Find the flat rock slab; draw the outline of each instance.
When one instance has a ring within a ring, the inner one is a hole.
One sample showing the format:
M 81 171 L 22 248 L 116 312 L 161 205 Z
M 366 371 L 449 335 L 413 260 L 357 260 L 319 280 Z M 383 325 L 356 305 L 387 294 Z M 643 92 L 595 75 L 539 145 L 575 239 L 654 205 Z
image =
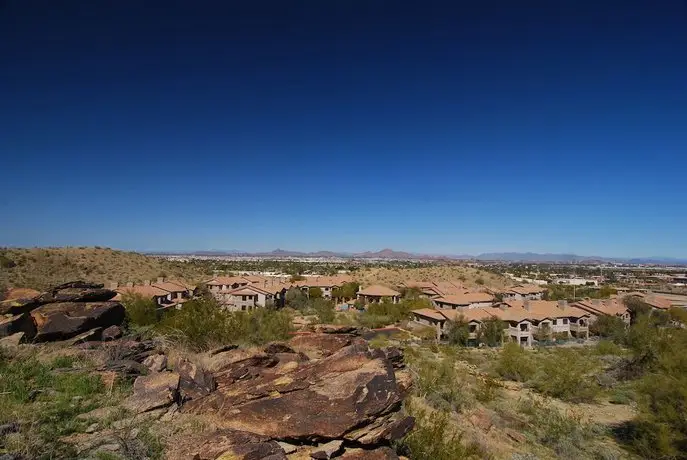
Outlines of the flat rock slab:
M 23 332 L 18 332 L 13 334 L 6 337 L 0 339 L 0 347 L 4 346 L 12 348 L 17 347 L 25 341 L 26 334 Z
M 334 440 L 327 443 L 318 446 L 312 450 L 310 455 L 312 459 L 321 460 L 328 460 L 330 459 L 343 450 L 343 441 L 339 440 Z
M 172 404 L 178 400 L 179 382 L 179 374 L 168 372 L 160 372 L 149 375 L 136 378 L 133 387 L 134 394 L 127 399 L 123 404 L 124 407 L 136 413 L 140 413 L 166 407 Z
M 336 458 L 339 460 L 398 460 L 399 458 L 397 454 L 391 449 L 387 447 L 381 447 L 373 450 L 355 449 L 347 449 L 343 455 Z
M 224 429 L 190 439 L 186 439 L 173 449 L 168 456 L 168 460 L 214 460 L 218 459 L 237 460 L 287 460 L 285 452 L 278 442 L 271 440 L 267 437 L 252 433 L 228 429 Z
M 224 359 L 220 371 L 214 374 L 218 386 L 216 391 L 207 396 L 185 403 L 182 410 L 198 414 L 212 414 L 219 427 L 260 434 L 271 439 L 309 441 L 343 439 L 346 433 L 372 424 L 377 432 L 386 432 L 386 425 L 372 423 L 400 409 L 401 397 L 391 363 L 382 356 L 374 356 L 364 342 L 342 348 L 330 356 L 318 361 L 307 361 L 285 372 L 274 373 L 273 368 L 277 360 L 272 356 L 254 352 L 253 356 L 243 354 L 242 359 Z M 322 334 L 326 339 L 338 336 Z
M 24 333 L 24 338 L 29 340 L 35 337 L 36 333 L 36 328 L 29 313 L 24 313 L 9 317 L 4 317 L 0 316 L 0 338 L 7 337 L 22 332 Z
M 63 302 L 44 305 L 35 309 L 30 313 L 36 326 L 37 332 L 34 340 L 39 342 L 65 340 L 76 336 L 91 329 L 99 327 L 103 328 L 123 323 L 125 315 L 125 309 L 119 302 Z
M 294 337 L 287 343 L 294 351 L 303 353 L 311 359 L 320 359 L 331 355 L 341 349 L 354 343 L 365 342 L 351 335 L 343 334 L 306 334 Z
M 154 354 L 146 357 L 142 364 L 148 368 L 153 373 L 157 372 L 161 372 L 166 369 L 167 365 L 167 359 L 166 355 L 162 354 Z

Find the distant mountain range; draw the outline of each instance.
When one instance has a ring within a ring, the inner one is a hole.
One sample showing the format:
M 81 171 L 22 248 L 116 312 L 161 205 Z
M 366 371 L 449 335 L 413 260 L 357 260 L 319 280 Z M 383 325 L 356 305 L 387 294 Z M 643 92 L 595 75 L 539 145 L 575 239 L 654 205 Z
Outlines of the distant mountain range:
M 514 262 L 535 262 L 554 263 L 607 262 L 637 264 L 687 265 L 687 259 L 664 257 L 630 258 L 614 258 L 595 256 L 582 256 L 574 254 L 539 253 L 527 252 L 523 253 L 515 252 L 484 253 L 477 255 L 442 255 L 413 253 L 386 248 L 375 252 L 368 251 L 359 253 L 352 253 L 328 251 L 307 252 L 278 249 L 267 252 L 251 252 L 236 250 L 219 250 L 172 252 L 151 252 L 147 254 L 156 255 L 218 256 L 274 257 L 342 258 L 363 259 L 412 260 L 468 260 Z

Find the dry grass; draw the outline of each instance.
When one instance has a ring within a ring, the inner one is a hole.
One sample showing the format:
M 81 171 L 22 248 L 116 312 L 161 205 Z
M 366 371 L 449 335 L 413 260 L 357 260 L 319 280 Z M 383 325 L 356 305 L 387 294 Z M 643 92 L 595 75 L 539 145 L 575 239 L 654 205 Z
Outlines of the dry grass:
M 57 284 L 78 279 L 87 281 L 103 283 L 115 282 L 124 283 L 129 281 L 140 282 L 144 280 L 153 280 L 160 276 L 196 281 L 204 276 L 198 266 L 177 262 L 173 262 L 132 252 L 127 252 L 103 248 L 89 248 L 66 247 L 64 248 L 22 248 L 0 249 L 0 258 L 6 262 L 0 267 L 0 283 L 12 287 L 44 289 Z
M 364 285 L 376 283 L 386 285 L 395 286 L 405 281 L 459 281 L 469 288 L 478 288 L 484 286 L 495 288 L 502 288 L 513 285 L 512 281 L 504 277 L 471 267 L 460 265 L 438 265 L 422 268 L 389 268 L 385 267 L 365 269 L 355 274 L 356 281 Z M 479 284 L 477 280 L 482 280 L 484 284 Z

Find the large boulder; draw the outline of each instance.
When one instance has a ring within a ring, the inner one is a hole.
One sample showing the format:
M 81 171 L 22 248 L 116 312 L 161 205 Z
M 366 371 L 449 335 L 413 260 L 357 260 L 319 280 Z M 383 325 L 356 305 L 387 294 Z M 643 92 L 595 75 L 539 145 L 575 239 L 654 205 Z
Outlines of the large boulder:
M 55 287 L 35 298 L 41 304 L 60 302 L 96 302 L 107 301 L 118 295 L 115 291 L 103 288 L 103 284 L 97 284 L 81 282 L 77 281 L 63 284 Z
M 314 333 L 310 334 L 299 335 L 291 339 L 288 344 L 294 351 L 303 353 L 311 359 L 319 359 L 328 356 L 345 347 L 354 343 L 365 343 L 365 341 L 352 335 L 344 334 L 317 334 Z
M 133 387 L 133 395 L 126 400 L 122 406 L 136 413 L 141 413 L 169 406 L 178 401 L 179 387 L 179 374 L 168 372 L 160 372 L 136 378 Z
M 29 312 L 34 309 L 41 305 L 36 299 L 30 298 L 22 298 L 20 299 L 13 299 L 7 300 L 0 302 L 0 315 L 15 315 Z
M 216 389 L 216 383 L 212 375 L 195 364 L 185 359 L 179 359 L 174 369 L 180 376 L 180 390 L 182 400 L 188 400 L 200 398 L 208 395 Z
M 6 317 L 0 316 L 0 338 L 7 337 L 21 332 L 24 333 L 24 340 L 31 340 L 36 334 L 36 327 L 29 313 L 23 313 L 17 315 Z
M 284 450 L 279 443 L 268 437 L 249 432 L 227 429 L 219 429 L 219 430 L 186 440 L 175 447 L 168 455 L 168 460 L 185 460 L 189 459 L 202 460 L 230 459 L 235 460 L 286 460 L 287 458 Z
M 36 326 L 37 331 L 35 341 L 42 342 L 69 339 L 89 330 L 99 327 L 104 328 L 122 323 L 125 317 L 125 310 L 121 303 L 115 302 L 62 302 L 44 305 L 35 309 L 30 313 Z
M 231 351 L 234 359 L 225 359 L 216 367 L 214 376 L 217 383 L 217 390 L 207 396 L 190 401 L 184 405 L 182 410 L 197 414 L 211 414 L 221 428 L 252 432 L 272 439 L 317 442 L 344 438 L 346 434 L 356 430 L 358 443 L 385 441 L 389 442 L 404 434 L 412 424 L 412 420 L 406 420 L 399 426 L 398 420 L 385 417 L 400 409 L 402 395 L 396 382 L 393 366 L 382 354 L 373 354 L 364 343 L 354 343 L 318 361 L 304 361 L 280 372 L 273 372 L 278 360 L 274 355 L 256 352 L 239 356 L 240 349 Z M 359 430 L 369 425 L 374 429 L 374 435 L 368 436 Z M 317 335 L 323 340 L 327 337 L 342 340 L 334 334 Z

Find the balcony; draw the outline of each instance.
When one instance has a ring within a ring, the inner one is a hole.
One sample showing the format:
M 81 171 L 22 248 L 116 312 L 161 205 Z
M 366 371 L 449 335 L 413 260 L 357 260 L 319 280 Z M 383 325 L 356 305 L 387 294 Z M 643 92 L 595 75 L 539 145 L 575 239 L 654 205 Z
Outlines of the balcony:
M 575 323 L 570 323 L 570 331 L 575 332 L 587 332 L 589 328 L 587 324 L 582 325 Z

